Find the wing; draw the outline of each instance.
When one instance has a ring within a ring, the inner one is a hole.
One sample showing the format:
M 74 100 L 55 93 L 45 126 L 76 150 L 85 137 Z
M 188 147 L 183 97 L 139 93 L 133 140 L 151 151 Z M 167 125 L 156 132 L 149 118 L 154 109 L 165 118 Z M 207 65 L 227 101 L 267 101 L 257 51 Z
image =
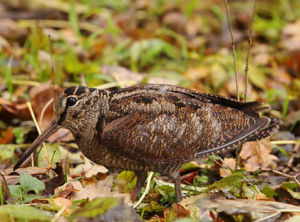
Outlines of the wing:
M 208 94 L 204 94 L 191 90 L 179 87 L 167 85 L 136 85 L 136 86 L 115 90 L 110 92 L 110 107 L 108 113 L 105 118 L 103 131 L 100 132 L 103 142 L 108 148 L 122 156 L 130 159 L 144 163 L 157 163 L 177 161 L 188 161 L 192 159 L 206 156 L 213 153 L 217 153 L 234 147 L 248 140 L 254 140 L 263 138 L 269 135 L 271 131 L 268 126 L 270 123 L 271 119 L 259 116 L 258 112 L 267 108 L 261 106 L 262 102 L 241 102 L 221 96 Z M 267 129 L 263 136 L 260 132 L 263 129 Z
M 140 113 L 136 112 L 117 119 L 106 125 L 102 132 L 102 138 L 103 144 L 111 150 L 119 155 L 132 160 L 147 164 L 159 164 L 169 162 L 182 162 L 205 156 L 218 151 L 233 147 L 245 141 L 253 136 L 257 130 L 269 122 L 268 118 L 263 118 L 256 120 L 254 118 L 245 116 L 243 120 L 236 122 L 226 122 L 220 118 L 214 118 L 211 114 L 207 113 L 201 116 L 195 113 L 191 114 L 185 113 L 181 113 L 181 115 L 169 114 L 165 114 L 153 115 L 145 113 Z M 224 118 L 228 118 L 228 115 L 223 115 Z

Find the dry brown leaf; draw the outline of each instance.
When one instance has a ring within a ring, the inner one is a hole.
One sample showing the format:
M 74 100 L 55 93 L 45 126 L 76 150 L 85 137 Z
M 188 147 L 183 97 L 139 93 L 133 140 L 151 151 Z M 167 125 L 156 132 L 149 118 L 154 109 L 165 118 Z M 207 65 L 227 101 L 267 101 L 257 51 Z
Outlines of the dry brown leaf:
M 67 157 L 72 159 L 73 162 L 79 161 L 81 162 L 83 161 L 84 163 L 79 165 L 74 168 L 70 169 L 70 176 L 74 177 L 75 176 L 83 176 L 86 178 L 90 178 L 100 173 L 102 174 L 106 174 L 108 171 L 108 169 L 101 165 L 95 164 L 91 161 L 82 155 L 74 155 L 73 153 L 72 158 L 69 153 L 66 153 Z
M 74 188 L 74 187 L 72 183 L 69 183 L 63 190 L 57 191 L 59 188 L 56 188 L 54 193 L 58 193 L 56 195 L 57 197 L 61 197 L 65 198 L 71 194 L 71 193 L 79 191 L 75 189 Z
M 60 34 L 64 40 L 65 40 L 67 44 L 72 45 L 77 45 L 78 43 L 78 38 L 74 32 L 73 30 L 69 29 L 61 29 Z
M 108 169 L 101 165 L 95 164 L 91 162 L 91 161 L 86 158 L 85 158 L 86 160 L 84 165 L 83 166 L 83 170 L 85 177 L 89 178 L 98 174 L 99 173 L 100 173 L 104 174 L 108 172 Z
M 0 182 L 1 182 L 0 184 L 3 197 L 4 200 L 7 200 L 8 199 L 10 194 L 9 189 L 6 182 L 5 178 L 1 173 L 0 176 Z
M 168 12 L 163 16 L 162 21 L 163 24 L 179 33 L 183 33 L 185 31 L 186 23 L 186 19 L 184 14 L 180 12 L 176 11 L 171 11 L 169 12 Z
M 123 197 L 126 204 L 132 205 L 129 194 L 121 194 L 115 191 L 111 191 L 113 183 L 113 177 L 114 176 L 110 175 L 103 180 L 98 181 L 97 183 L 92 185 L 88 185 L 84 187 L 82 185 L 79 181 L 73 182 L 71 182 L 76 190 L 80 190 L 79 191 L 72 194 L 71 199 L 72 200 L 79 200 L 88 198 L 89 199 L 94 199 L 100 197 Z
M 218 212 L 222 212 L 222 211 L 226 212 L 231 215 L 236 214 L 243 213 L 252 214 L 257 219 L 261 219 L 276 213 L 285 212 L 293 212 L 300 213 L 300 207 L 289 204 L 272 201 L 258 200 L 239 199 L 233 200 L 223 198 L 218 195 L 208 196 L 198 195 L 200 196 L 196 196 L 189 198 L 185 198 L 181 203 L 185 208 L 189 210 L 194 217 L 200 217 L 204 220 L 203 214 L 208 210 L 215 210 Z M 259 216 L 259 218 L 256 217 Z
M 265 194 L 261 193 L 259 193 L 255 195 L 255 199 L 258 200 L 270 200 L 270 198 L 268 198 Z
M 26 103 L 22 102 L 12 102 L 4 98 L 0 98 L 0 106 L 1 104 L 0 112 L 5 111 L 6 111 L 11 114 L 15 116 L 20 119 L 28 119 L 30 118 L 30 114 L 27 107 Z
M 67 207 L 65 208 L 70 207 L 72 206 L 72 201 L 63 197 L 56 197 L 55 199 L 54 197 L 54 202 L 57 206 L 62 207 Z
M 27 35 L 27 30 L 19 26 L 17 23 L 10 19 L 0 19 L 0 36 L 3 36 L 5 39 L 10 40 L 24 40 Z
M 123 84 L 122 86 L 128 86 L 133 84 L 131 83 L 140 83 L 144 78 L 148 74 L 142 73 L 134 72 L 130 70 L 123 67 L 111 66 L 105 65 L 101 67 L 101 71 L 100 72 L 109 76 L 115 79 Z M 175 85 L 179 84 L 179 80 L 174 80 L 163 78 L 155 77 L 151 77 L 148 79 L 148 83 L 155 84 L 168 84 Z
M 8 185 L 14 185 L 18 183 L 19 182 L 18 179 L 20 174 L 23 173 L 27 173 L 31 175 L 41 175 L 45 174 L 48 170 L 49 169 L 34 167 L 28 167 L 26 168 L 19 168 L 16 170 L 15 171 L 11 168 L 5 169 L 1 171 L 0 172 L 3 176 L 4 175 L 6 181 Z M 9 175 L 13 172 L 17 172 L 19 174 L 17 175 Z
M 243 164 L 246 170 L 252 172 L 260 168 L 266 168 L 270 167 L 272 168 L 276 167 L 276 163 L 275 163 L 278 159 L 277 157 L 271 154 L 272 147 L 270 141 L 266 140 L 260 140 L 262 141 L 249 142 L 245 143 L 242 148 L 242 150 L 240 154 L 241 159 L 244 159 Z
M 300 50 L 300 19 L 299 19 L 293 23 L 286 25 L 282 32 L 281 41 L 282 46 L 287 49 L 291 51 L 296 51 Z
M 190 79 L 191 80 L 198 80 L 202 79 L 206 77 L 210 74 L 210 69 L 207 67 L 203 65 L 201 65 L 197 67 L 191 67 L 186 70 L 184 75 Z
M 232 174 L 230 170 L 229 171 L 228 167 L 231 169 L 235 169 L 235 162 L 236 162 L 234 158 L 224 158 L 224 164 L 225 166 L 221 168 L 220 168 L 219 172 L 220 170 L 220 175 L 223 179 L 224 178 L 230 175 L 231 174 Z
M 14 138 L 13 132 L 12 128 L 9 128 L 4 131 L 0 131 L 0 144 L 7 144 L 12 143 L 12 142 Z
M 172 209 L 174 210 L 176 214 L 176 218 L 181 218 L 190 216 L 190 214 L 189 210 L 186 209 L 181 205 L 177 203 L 176 203 L 172 205 Z

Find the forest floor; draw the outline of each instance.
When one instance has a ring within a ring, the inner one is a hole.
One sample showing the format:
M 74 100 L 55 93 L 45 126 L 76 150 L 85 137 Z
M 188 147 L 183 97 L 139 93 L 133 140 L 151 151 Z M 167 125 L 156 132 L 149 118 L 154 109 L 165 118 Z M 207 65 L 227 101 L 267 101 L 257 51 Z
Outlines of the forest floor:
M 300 151 L 300 6 L 298 0 L 258 0 L 251 20 L 254 1 L 229 1 L 229 8 L 235 46 L 238 84 L 236 84 L 231 35 L 223 0 L 198 1 L 136 0 L 106 0 L 102 1 L 84 0 L 65 1 L 61 0 L 33 0 L 29 1 L 11 0 L 1 0 L 0 5 L 0 188 L 0 221 L 140 221 L 163 222 L 174 221 L 181 222 L 204 221 L 300 221 Z M 140 204 L 131 200 L 137 177 L 131 172 L 125 170 L 116 175 L 105 168 L 89 161 L 79 152 L 72 136 L 67 130 L 60 130 L 49 138 L 44 146 L 36 154 L 34 159 L 13 173 L 12 167 L 38 135 L 39 128 L 43 131 L 53 117 L 52 101 L 54 89 L 53 82 L 56 86 L 56 92 L 61 92 L 66 87 L 74 85 L 84 85 L 101 88 L 124 87 L 139 83 L 166 83 L 190 88 L 201 92 L 214 93 L 236 99 L 236 85 L 238 85 L 240 99 L 245 101 L 245 86 L 247 85 L 246 101 L 262 101 L 272 108 L 263 115 L 276 117 L 284 121 L 278 133 L 262 141 L 245 143 L 242 148 L 236 170 L 236 153 L 232 152 L 185 164 L 181 171 L 181 178 L 184 200 L 177 204 L 173 183 L 169 179 L 156 173 L 148 181 L 148 189 L 143 188 L 139 196 L 146 195 Z M 248 78 L 244 77 L 247 58 L 249 62 Z M 252 30 L 250 52 L 248 56 L 250 30 Z

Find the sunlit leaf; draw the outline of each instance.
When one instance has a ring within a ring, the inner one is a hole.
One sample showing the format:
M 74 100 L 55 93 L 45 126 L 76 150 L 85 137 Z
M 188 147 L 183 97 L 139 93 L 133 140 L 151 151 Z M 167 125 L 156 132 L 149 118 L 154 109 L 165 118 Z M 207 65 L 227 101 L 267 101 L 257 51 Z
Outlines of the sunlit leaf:
M 45 184 L 41 181 L 27 173 L 22 173 L 19 178 L 20 186 L 21 184 L 22 188 L 24 191 L 26 193 L 31 190 L 35 192 L 36 194 L 45 189 Z
M 13 218 L 14 218 L 21 221 L 50 221 L 53 215 L 50 213 L 30 206 L 16 205 L 3 205 L 5 206 L 0 206 L 0 218 L 6 217 Z
M 79 216 L 88 217 L 86 218 L 91 218 L 104 213 L 108 210 L 120 204 L 121 202 L 121 198 L 98 198 L 84 204 L 80 209 L 79 209 L 72 214 L 70 218 L 73 219 Z

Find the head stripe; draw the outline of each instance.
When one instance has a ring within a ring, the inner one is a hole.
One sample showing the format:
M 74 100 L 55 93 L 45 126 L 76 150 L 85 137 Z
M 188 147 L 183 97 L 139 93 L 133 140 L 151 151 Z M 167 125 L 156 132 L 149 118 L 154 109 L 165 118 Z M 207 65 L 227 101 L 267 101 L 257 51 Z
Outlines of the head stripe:
M 64 92 L 67 96 L 72 95 L 73 95 L 77 88 L 77 86 L 74 86 L 70 87 L 66 89 L 65 90 Z
M 75 94 L 76 95 L 78 96 L 86 92 L 86 87 L 82 86 L 79 86 L 76 91 Z

